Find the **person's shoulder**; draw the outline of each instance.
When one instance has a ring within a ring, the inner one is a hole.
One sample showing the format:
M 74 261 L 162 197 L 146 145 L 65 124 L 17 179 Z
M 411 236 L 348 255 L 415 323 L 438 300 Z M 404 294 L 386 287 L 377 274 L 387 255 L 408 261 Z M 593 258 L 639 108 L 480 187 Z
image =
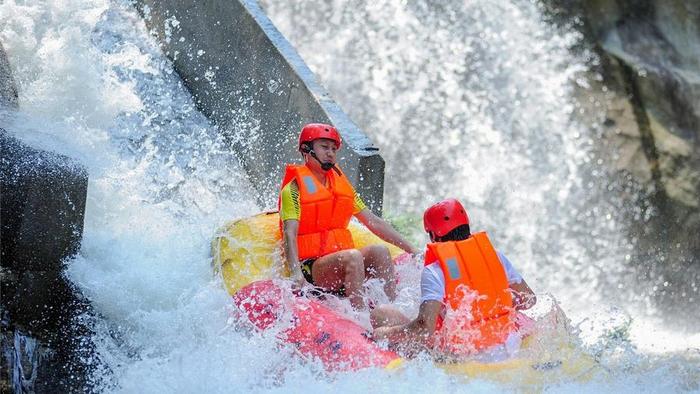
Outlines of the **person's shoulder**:
M 436 261 L 425 266 L 422 272 L 421 279 L 421 302 L 432 301 L 437 301 L 442 302 L 444 297 L 445 285 L 445 280 L 439 263 Z
M 290 202 L 294 202 L 295 205 L 298 205 L 299 193 L 299 189 L 298 185 L 294 179 L 284 186 L 280 192 L 281 202 L 283 206 Z

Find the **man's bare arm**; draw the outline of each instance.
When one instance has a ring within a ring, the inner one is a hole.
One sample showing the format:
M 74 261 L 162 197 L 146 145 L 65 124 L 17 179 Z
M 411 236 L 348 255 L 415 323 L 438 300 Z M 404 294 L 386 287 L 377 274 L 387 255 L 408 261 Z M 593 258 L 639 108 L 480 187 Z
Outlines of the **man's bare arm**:
M 514 296 L 514 304 L 516 310 L 525 310 L 530 308 L 535 305 L 537 300 L 536 296 L 533 291 L 523 279 L 519 282 L 515 283 L 511 283 L 509 286 Z
M 380 327 L 374 330 L 373 334 L 373 338 L 378 340 L 387 339 L 391 345 L 409 345 L 421 344 L 434 333 L 438 316 L 442 307 L 442 303 L 438 301 L 424 301 L 420 306 L 418 316 L 412 321 L 406 324 L 402 325 L 386 327 Z
M 299 286 L 304 285 L 305 281 L 298 259 L 297 238 L 298 232 L 299 220 L 290 219 L 283 222 L 284 256 L 286 265 L 290 273 L 290 278 Z
M 366 226 L 369 230 L 383 240 L 400 248 L 409 253 L 414 254 L 418 253 L 418 250 L 416 249 L 395 230 L 394 228 L 381 218 L 372 213 L 369 209 L 366 208 L 355 215 L 362 224 Z

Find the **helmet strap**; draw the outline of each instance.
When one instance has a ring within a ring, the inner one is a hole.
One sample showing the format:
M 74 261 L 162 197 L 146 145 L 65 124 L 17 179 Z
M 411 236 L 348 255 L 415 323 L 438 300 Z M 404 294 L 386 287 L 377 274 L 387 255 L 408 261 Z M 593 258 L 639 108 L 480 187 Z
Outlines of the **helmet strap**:
M 309 145 L 310 144 L 306 143 L 302 146 L 302 152 L 308 153 L 309 154 L 319 163 L 321 167 L 324 171 L 328 171 L 332 169 L 340 176 L 342 175 L 338 168 L 335 165 L 335 163 L 326 162 L 322 162 L 317 156 L 314 151 Z

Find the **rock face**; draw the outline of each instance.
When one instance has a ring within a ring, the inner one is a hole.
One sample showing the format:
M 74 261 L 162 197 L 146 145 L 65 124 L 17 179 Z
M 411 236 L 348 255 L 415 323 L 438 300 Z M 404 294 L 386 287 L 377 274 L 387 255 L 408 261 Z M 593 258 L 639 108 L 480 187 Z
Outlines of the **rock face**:
M 552 0 L 546 2 L 553 14 L 579 26 L 589 44 L 596 48 L 601 60 L 601 71 L 606 86 L 612 88 L 612 98 L 608 100 L 606 127 L 615 131 L 607 136 L 615 157 L 615 169 L 631 176 L 647 193 L 640 203 L 648 213 L 645 219 L 632 220 L 631 237 L 637 241 L 635 261 L 642 261 L 644 279 L 654 281 L 654 290 L 649 292 L 666 300 L 665 308 L 683 313 L 684 305 L 697 303 L 700 281 L 700 2 L 680 0 Z
M 659 203 L 673 205 L 686 213 L 700 212 L 700 2 L 680 0 L 647 0 L 643 1 L 625 0 L 565 0 L 551 2 L 568 12 L 570 18 L 581 18 L 587 38 L 597 47 L 605 65 L 604 71 L 606 82 L 627 100 L 632 107 L 638 131 L 624 129 L 620 131 L 629 140 L 637 140 L 623 149 L 620 168 L 627 169 L 643 182 L 653 182 Z M 698 226 L 698 218 L 679 218 L 690 222 Z M 635 153 L 641 153 L 644 159 L 634 158 Z
M 637 111 L 636 118 L 642 132 L 641 144 L 651 167 L 652 176 L 659 190 L 675 203 L 688 208 L 700 208 L 700 3 L 680 0 L 634 1 L 598 1 L 583 2 L 590 29 L 613 66 L 619 70 L 631 100 Z

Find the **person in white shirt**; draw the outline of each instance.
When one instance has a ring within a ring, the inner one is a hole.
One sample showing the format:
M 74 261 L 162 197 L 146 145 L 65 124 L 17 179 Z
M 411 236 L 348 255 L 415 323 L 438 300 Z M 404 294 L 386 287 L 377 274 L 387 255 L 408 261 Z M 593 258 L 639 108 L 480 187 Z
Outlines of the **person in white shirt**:
M 427 247 L 424 269 L 421 278 L 421 303 L 417 317 L 412 320 L 390 305 L 384 305 L 374 309 L 370 316 L 375 340 L 386 339 L 395 348 L 418 350 L 427 346 L 434 349 L 436 344 L 431 338 L 442 326 L 442 320 L 448 306 L 459 307 L 460 299 L 455 290 L 461 284 L 473 289 L 484 299 L 491 297 L 491 301 L 484 301 L 481 306 L 474 303 L 476 310 L 488 303 L 488 308 L 477 312 L 489 315 L 480 320 L 481 335 L 464 346 L 478 350 L 503 343 L 518 324 L 518 318 L 514 312 L 532 307 L 537 301 L 532 290 L 507 258 L 492 247 L 485 233 L 470 234 L 469 217 L 460 202 L 454 199 L 448 199 L 431 206 L 424 214 L 424 224 L 432 242 Z M 446 270 L 449 276 L 449 282 L 445 276 Z

